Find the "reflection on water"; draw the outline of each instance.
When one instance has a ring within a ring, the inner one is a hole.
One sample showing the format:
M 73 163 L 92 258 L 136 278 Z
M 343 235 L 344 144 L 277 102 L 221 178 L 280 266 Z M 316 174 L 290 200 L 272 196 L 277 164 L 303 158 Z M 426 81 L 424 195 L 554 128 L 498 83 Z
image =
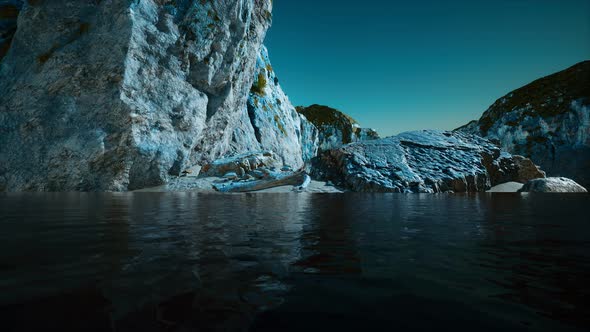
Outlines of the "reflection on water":
M 126 194 L 13 194 L 0 196 L 0 323 L 6 331 L 31 331 L 41 329 L 115 331 L 255 330 L 269 331 L 389 329 L 417 331 L 445 328 L 479 330 L 577 331 L 590 327 L 590 285 L 590 230 L 584 208 L 590 201 L 589 195 L 446 195 L 346 194 L 342 195 L 298 194 L 201 195 L 194 193 L 130 193 Z

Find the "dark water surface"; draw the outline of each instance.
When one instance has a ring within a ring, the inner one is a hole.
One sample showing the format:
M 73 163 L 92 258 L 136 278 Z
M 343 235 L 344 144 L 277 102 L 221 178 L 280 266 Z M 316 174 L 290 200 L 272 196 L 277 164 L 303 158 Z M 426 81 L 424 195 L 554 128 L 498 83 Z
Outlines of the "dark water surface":
M 473 195 L 325 194 L 274 194 L 206 195 L 186 193 L 131 193 L 127 194 L 11 194 L 0 196 L 0 331 L 76 330 L 87 331 L 237 331 L 430 331 L 434 330 L 503 331 L 584 331 L 590 327 L 590 195 L 547 195 L 489 194 Z

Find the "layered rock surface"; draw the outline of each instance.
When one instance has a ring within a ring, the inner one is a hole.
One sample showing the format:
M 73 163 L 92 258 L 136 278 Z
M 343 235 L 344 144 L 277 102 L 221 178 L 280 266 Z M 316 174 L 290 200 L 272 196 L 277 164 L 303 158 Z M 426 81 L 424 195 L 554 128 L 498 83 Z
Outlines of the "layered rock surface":
M 459 133 L 427 130 L 403 133 L 399 135 L 382 139 L 359 142 L 325 152 L 321 156 L 314 176 L 333 181 L 349 190 L 364 192 L 408 192 L 425 193 L 448 192 L 479 192 L 487 190 L 492 186 L 503 182 L 516 181 L 524 183 L 533 178 L 545 177 L 543 173 L 531 162 L 520 157 L 502 153 L 498 147 L 487 140 L 477 136 Z
M 243 120 L 247 119 L 246 104 L 262 42 L 271 19 L 271 0 L 200 0 L 95 1 L 56 0 L 27 2 L 19 13 L 18 26 L 6 55 L 0 65 L 0 190 L 127 190 L 161 184 L 193 163 L 204 163 L 241 148 L 240 144 L 232 140 L 234 132 L 248 129 Z
M 474 121 L 457 130 L 482 136 L 498 142 L 508 152 L 525 156 L 539 164 L 550 176 L 563 176 L 571 178 L 585 186 L 590 186 L 590 114 L 590 61 L 585 61 L 563 71 L 540 79 L 499 99 L 486 111 L 478 121 Z
M 357 121 L 343 112 L 326 106 L 318 105 L 312 105 L 307 107 L 297 106 L 297 111 L 310 121 L 319 131 L 319 140 L 318 145 L 319 151 L 325 151 L 341 147 L 342 145 L 360 141 L 378 139 L 379 135 L 375 130 L 367 128 L 361 128 Z

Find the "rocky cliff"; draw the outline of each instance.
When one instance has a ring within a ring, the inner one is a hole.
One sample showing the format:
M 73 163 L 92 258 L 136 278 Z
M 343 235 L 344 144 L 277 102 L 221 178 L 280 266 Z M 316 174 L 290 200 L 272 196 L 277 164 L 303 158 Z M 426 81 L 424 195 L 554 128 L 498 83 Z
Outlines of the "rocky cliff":
M 525 183 L 532 179 L 546 176 L 529 160 L 502 152 L 498 147 L 489 141 L 478 136 L 459 133 L 425 130 L 405 133 L 391 137 L 348 144 L 341 148 L 324 152 L 320 157 L 314 176 L 332 181 L 346 189 L 361 192 L 433 193 L 442 192 L 479 192 L 488 190 L 491 186 L 510 181 Z
M 256 63 L 266 31 L 270 24 L 272 0 L 200 0 L 91 1 L 56 0 L 52 1 L 30 1 L 22 7 L 13 37 L 6 38 L 5 17 L 13 22 L 14 7 L 2 6 L 2 47 L 7 50 L 0 65 L 0 190 L 126 190 L 161 184 L 194 163 L 212 160 L 242 147 L 234 138 L 236 132 L 249 130 L 246 102 L 253 81 Z
M 496 141 L 508 152 L 529 157 L 538 164 L 551 176 L 563 176 L 571 178 L 585 186 L 590 186 L 590 119 L 590 61 L 585 61 L 563 71 L 540 79 L 512 92 L 496 101 L 482 116 L 478 121 L 474 121 L 458 130 L 479 135 Z
M 247 106 L 247 111 L 243 113 L 242 125 L 234 131 L 232 141 L 236 143 L 232 147 L 234 153 L 242 153 L 246 151 L 273 151 L 283 164 L 298 169 L 317 154 L 318 138 L 318 130 L 301 115 L 297 111 L 281 88 L 278 78 L 271 64 L 266 47 L 262 47 L 261 51 L 257 59 L 253 85 L 250 90 Z
M 312 105 L 307 107 L 297 106 L 297 111 L 310 121 L 319 131 L 319 140 L 318 145 L 319 151 L 325 151 L 341 147 L 342 145 L 360 141 L 378 139 L 379 135 L 375 130 L 367 128 L 361 128 L 358 122 L 348 115 L 340 111 L 330 107 L 319 105 Z

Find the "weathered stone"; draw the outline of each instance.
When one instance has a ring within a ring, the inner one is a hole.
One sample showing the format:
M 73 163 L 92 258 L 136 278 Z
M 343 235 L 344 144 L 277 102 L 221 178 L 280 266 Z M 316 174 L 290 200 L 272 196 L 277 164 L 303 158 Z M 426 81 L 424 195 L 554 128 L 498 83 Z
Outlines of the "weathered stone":
M 263 168 L 270 168 L 282 163 L 282 161 L 278 160 L 275 154 L 271 152 L 253 152 L 215 160 L 214 162 L 204 165 L 201 170 L 200 177 L 206 177 L 210 176 L 217 177 L 222 177 L 229 173 L 240 174 L 250 173 L 250 172 Z M 253 175 L 256 176 L 259 172 L 254 172 Z
M 514 182 L 525 183 L 532 179 L 543 178 L 546 176 L 544 172 L 529 159 L 522 156 L 512 155 L 506 153 L 502 153 L 499 158 L 495 159 L 490 155 L 485 155 L 482 161 L 489 173 L 490 179 L 493 185 L 514 181 Z
M 267 49 L 263 46 L 256 62 L 256 69 L 254 77 L 254 82 L 251 88 L 247 104 L 247 121 L 246 125 L 251 127 L 253 133 L 254 141 L 249 137 L 244 137 L 242 129 L 234 132 L 233 141 L 239 142 L 247 138 L 247 142 L 239 144 L 241 151 L 245 149 L 250 151 L 261 150 L 273 151 L 283 163 L 297 169 L 301 168 L 305 162 L 314 157 L 317 152 L 317 130 L 303 117 L 298 114 L 281 87 L 270 62 Z
M 487 190 L 500 181 L 511 181 L 529 174 L 528 163 L 521 161 L 519 156 L 510 162 L 512 156 L 501 152 L 499 148 L 487 140 L 476 136 L 457 133 L 426 130 L 403 133 L 397 136 L 376 140 L 353 143 L 340 148 L 327 151 L 321 155 L 314 176 L 333 181 L 347 189 L 363 192 L 422 192 L 426 193 L 445 192 L 479 192 Z M 527 170 L 520 170 L 518 165 L 524 165 Z M 507 164 L 511 165 L 509 169 L 503 169 Z M 544 176 L 540 171 L 537 176 Z
M 342 145 L 354 142 L 377 139 L 380 137 L 375 130 L 366 128 L 361 128 L 356 120 L 340 111 L 326 106 L 318 105 L 312 105 L 308 107 L 297 107 L 297 111 L 308 119 L 319 131 L 319 151 L 325 151 L 341 147 Z
M 512 92 L 496 101 L 482 116 L 478 121 L 473 121 L 458 130 L 484 137 L 499 143 L 503 150 L 530 158 L 551 176 L 564 176 L 590 187 L 590 114 L 590 61 L 585 61 L 563 71 L 540 79 Z
M 96 1 L 55 0 L 29 2 L 23 6 L 9 51 L 0 64 L 0 190 L 128 190 L 161 184 L 194 164 L 211 161 L 238 149 L 232 139 L 236 128 L 248 129 L 241 120 L 247 118 L 246 101 L 253 81 L 256 59 L 271 18 L 271 0 L 260 0 Z M 255 141 L 253 132 L 248 132 L 251 138 Z
M 570 179 L 562 177 L 548 177 L 550 178 L 536 179 L 532 180 L 526 183 L 523 187 L 519 192 L 531 192 L 554 193 L 587 193 L 586 189 L 574 181 Z

